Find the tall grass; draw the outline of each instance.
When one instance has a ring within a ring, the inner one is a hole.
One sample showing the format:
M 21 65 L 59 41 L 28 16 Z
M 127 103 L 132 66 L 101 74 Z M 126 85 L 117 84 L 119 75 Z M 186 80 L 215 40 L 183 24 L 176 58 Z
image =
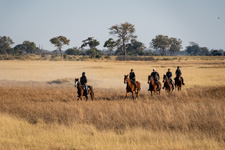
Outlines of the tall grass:
M 100 90 L 96 89 L 96 97 L 94 101 L 88 100 L 90 101 L 76 102 L 76 92 L 66 85 L 63 89 L 58 86 L 49 87 L 41 86 L 37 86 L 32 88 L 8 86 L 9 87 L 0 87 L 0 108 L 1 112 L 7 113 L 24 119 L 33 124 L 37 124 L 39 122 L 44 122 L 48 124 L 56 123 L 70 126 L 75 123 L 82 124 L 89 124 L 94 126 L 100 130 L 113 130 L 119 133 L 132 128 L 141 128 L 156 131 L 170 131 L 189 132 L 200 131 L 205 134 L 213 137 L 219 140 L 225 140 L 225 108 L 224 110 L 225 102 L 224 100 L 225 96 L 225 87 L 211 88 L 206 88 L 187 90 L 180 93 L 167 94 L 165 93 L 159 96 L 150 97 L 150 94 L 146 92 L 142 92 L 140 99 L 136 102 L 124 99 L 124 93 L 120 93 L 120 90 L 114 91 Z

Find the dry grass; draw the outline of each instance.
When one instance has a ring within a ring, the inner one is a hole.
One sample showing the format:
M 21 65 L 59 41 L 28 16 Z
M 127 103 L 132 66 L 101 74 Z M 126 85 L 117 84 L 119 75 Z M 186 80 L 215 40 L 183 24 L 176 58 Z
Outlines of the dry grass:
M 0 71 L 2 72 L 0 90 L 0 110 L 1 114 L 0 123 L 0 147 L 4 149 L 224 149 L 225 145 L 225 84 L 224 80 L 225 72 L 223 60 L 211 60 L 209 61 L 192 60 L 188 61 L 181 61 L 180 64 L 187 84 L 181 93 L 175 92 L 167 95 L 164 91 L 160 96 L 151 97 L 147 90 L 147 86 L 146 79 L 152 67 L 157 68 L 160 74 L 164 73 L 167 67 L 175 69 L 177 61 L 159 62 L 91 62 L 19 62 L 15 61 L 5 62 L 0 62 Z M 87 72 L 89 81 L 94 87 L 96 97 L 94 101 L 75 101 L 76 95 L 76 91 L 73 85 L 73 78 L 80 75 L 83 70 Z M 136 102 L 124 99 L 125 93 L 123 81 L 123 74 L 129 71 L 130 68 L 134 68 L 139 80 L 142 84 L 140 99 Z

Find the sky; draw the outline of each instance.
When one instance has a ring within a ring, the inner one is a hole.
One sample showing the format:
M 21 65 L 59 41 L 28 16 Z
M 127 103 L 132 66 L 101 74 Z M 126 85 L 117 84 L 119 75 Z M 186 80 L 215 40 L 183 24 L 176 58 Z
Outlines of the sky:
M 145 44 L 146 47 L 149 48 L 151 40 L 160 34 L 181 39 L 183 48 L 189 45 L 189 42 L 196 42 L 202 47 L 207 47 L 210 49 L 225 49 L 225 0 L 0 0 L 0 36 L 9 36 L 14 42 L 14 46 L 21 43 L 26 40 L 34 42 L 43 49 L 52 50 L 57 49 L 49 41 L 51 38 L 62 35 L 70 39 L 70 45 L 62 48 L 65 49 L 75 47 L 80 47 L 83 41 L 89 37 L 93 37 L 98 40 L 101 44 L 96 48 L 103 49 L 104 42 L 111 37 L 116 39 L 116 36 L 110 35 L 109 32 L 109 28 L 114 25 L 128 22 L 134 25 L 136 30 L 134 34 L 138 36 L 137 40 Z

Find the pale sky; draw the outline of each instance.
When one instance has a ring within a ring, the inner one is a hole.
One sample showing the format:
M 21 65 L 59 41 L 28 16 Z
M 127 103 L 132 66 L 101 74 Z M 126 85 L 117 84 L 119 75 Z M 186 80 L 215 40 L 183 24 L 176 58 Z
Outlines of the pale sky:
M 48 41 L 53 37 L 61 35 L 65 36 L 71 40 L 70 45 L 63 47 L 64 50 L 75 46 L 80 47 L 83 40 L 89 37 L 93 37 L 101 42 L 97 48 L 102 49 L 105 41 L 111 37 L 116 38 L 109 34 L 109 28 L 113 25 L 128 22 L 134 25 L 136 30 L 135 34 L 139 37 L 136 39 L 142 42 L 148 47 L 150 42 L 156 35 L 161 34 L 171 37 L 180 38 L 183 42 L 183 48 L 189 45 L 190 41 L 196 42 L 201 46 L 207 47 L 210 49 L 225 49 L 225 0 L 0 0 L 0 36 L 10 36 L 15 43 L 13 46 L 21 43 L 26 40 L 35 42 L 38 47 L 39 45 L 44 49 L 52 50 L 57 49 Z

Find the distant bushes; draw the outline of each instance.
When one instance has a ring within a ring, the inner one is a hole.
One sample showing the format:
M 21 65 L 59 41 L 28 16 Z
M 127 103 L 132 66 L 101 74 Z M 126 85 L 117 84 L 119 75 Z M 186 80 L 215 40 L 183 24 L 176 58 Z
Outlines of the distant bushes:
M 126 59 L 128 61 L 151 61 L 156 60 L 151 56 L 141 56 L 143 57 L 139 56 L 127 56 Z M 124 61 L 125 60 L 124 56 L 118 56 L 117 55 L 116 60 L 120 61 Z

